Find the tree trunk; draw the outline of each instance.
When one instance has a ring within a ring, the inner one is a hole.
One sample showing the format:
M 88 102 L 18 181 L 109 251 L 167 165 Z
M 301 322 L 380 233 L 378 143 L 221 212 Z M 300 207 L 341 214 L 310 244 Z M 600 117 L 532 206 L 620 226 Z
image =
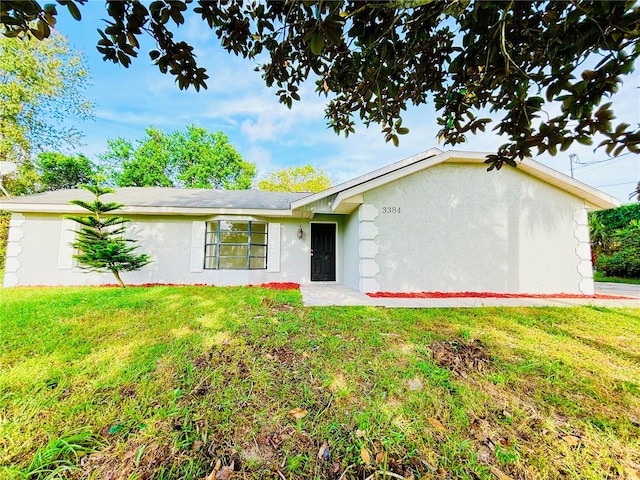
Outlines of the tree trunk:
M 112 272 L 117 280 L 119 284 L 122 288 L 124 288 L 126 287 L 120 276 L 118 271 L 116 270 L 112 270 Z

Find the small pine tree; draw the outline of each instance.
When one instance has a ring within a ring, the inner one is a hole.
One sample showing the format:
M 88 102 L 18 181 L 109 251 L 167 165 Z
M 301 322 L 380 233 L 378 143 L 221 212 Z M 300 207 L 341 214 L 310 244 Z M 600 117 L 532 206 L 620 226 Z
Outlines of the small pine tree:
M 92 214 L 84 216 L 65 216 L 83 226 L 76 231 L 77 239 L 71 245 L 80 252 L 72 256 L 80 262 L 80 268 L 101 273 L 111 271 L 122 288 L 126 287 L 119 274 L 122 271 L 135 271 L 152 262 L 147 254 L 134 254 L 136 240 L 127 239 L 122 236 L 126 229 L 124 224 L 131 221 L 120 216 L 104 216 L 106 214 L 124 206 L 114 202 L 104 203 L 99 199 L 102 195 L 115 192 L 113 189 L 96 185 L 82 185 L 83 188 L 93 193 L 96 197 L 94 201 L 72 200 L 70 203 L 88 210 Z

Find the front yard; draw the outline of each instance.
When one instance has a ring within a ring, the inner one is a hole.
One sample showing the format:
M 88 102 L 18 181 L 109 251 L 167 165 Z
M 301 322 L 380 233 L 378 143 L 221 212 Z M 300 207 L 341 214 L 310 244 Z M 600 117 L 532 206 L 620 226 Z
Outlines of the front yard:
M 361 307 L 303 308 L 298 292 L 255 288 L 155 287 L 147 288 L 0 289 L 0 478 L 191 479 L 475 479 L 640 478 L 640 310 L 610 310 L 602 308 L 512 308 L 395 310 Z

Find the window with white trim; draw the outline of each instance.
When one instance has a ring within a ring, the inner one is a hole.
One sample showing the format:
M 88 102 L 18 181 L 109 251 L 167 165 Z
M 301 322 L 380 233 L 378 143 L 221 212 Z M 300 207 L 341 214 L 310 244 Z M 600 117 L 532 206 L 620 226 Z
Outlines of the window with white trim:
M 217 220 L 217 221 L 207 222 L 206 227 L 204 269 L 210 269 L 221 270 L 234 269 L 238 270 L 267 269 L 267 236 L 268 228 L 266 222 Z

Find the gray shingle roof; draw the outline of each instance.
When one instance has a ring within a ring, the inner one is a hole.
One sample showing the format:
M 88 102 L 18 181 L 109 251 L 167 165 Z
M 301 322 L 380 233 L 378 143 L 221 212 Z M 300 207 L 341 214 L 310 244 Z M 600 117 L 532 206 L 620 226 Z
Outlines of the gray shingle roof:
M 257 190 L 223 190 L 199 189 L 159 188 L 127 187 L 117 189 L 116 193 L 103 196 L 102 200 L 106 202 L 118 202 L 130 207 L 163 207 L 194 208 L 265 209 L 286 210 L 290 209 L 290 203 L 310 195 L 310 193 L 276 192 L 268 192 Z M 80 189 L 68 189 L 0 200 L 0 210 L 3 203 L 66 205 L 72 200 L 79 199 L 91 201 L 94 197 L 90 192 Z

